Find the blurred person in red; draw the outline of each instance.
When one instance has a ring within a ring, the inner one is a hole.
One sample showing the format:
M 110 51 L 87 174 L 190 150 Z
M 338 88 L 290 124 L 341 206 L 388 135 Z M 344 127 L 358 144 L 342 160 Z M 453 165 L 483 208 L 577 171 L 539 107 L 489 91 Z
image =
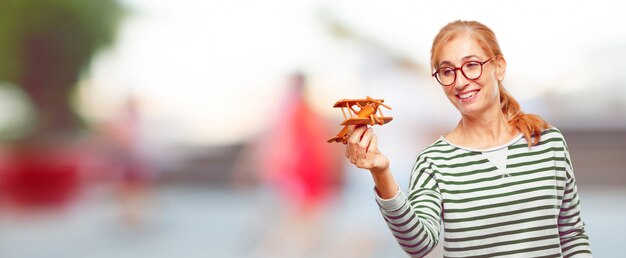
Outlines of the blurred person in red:
M 283 113 L 279 115 L 275 125 L 263 140 L 261 155 L 261 175 L 265 181 L 271 184 L 278 191 L 280 196 L 290 203 L 297 210 L 305 214 L 327 201 L 337 189 L 340 178 L 340 164 L 332 154 L 334 148 L 325 143 L 324 139 L 329 135 L 329 122 L 313 111 L 306 101 L 305 97 L 306 83 L 304 75 L 300 73 L 296 73 L 290 77 L 290 91 L 283 105 L 280 109 Z
M 252 153 L 245 154 L 252 162 L 254 167 L 258 169 L 260 182 L 272 192 L 284 206 L 278 208 L 284 212 L 283 219 L 271 219 L 280 223 L 276 227 L 271 228 L 256 251 L 261 254 L 270 252 L 273 256 L 278 252 L 287 252 L 283 246 L 286 241 L 294 244 L 291 248 L 294 255 L 308 252 L 311 245 L 319 240 L 320 230 L 319 220 L 323 217 L 324 208 L 338 191 L 342 180 L 342 162 L 339 154 L 341 149 L 326 143 L 325 138 L 332 133 L 329 122 L 314 111 L 306 101 L 306 77 L 301 73 L 295 73 L 289 77 L 289 92 L 279 107 L 276 121 L 262 137 L 252 147 Z M 303 238 L 293 237 L 297 235 Z

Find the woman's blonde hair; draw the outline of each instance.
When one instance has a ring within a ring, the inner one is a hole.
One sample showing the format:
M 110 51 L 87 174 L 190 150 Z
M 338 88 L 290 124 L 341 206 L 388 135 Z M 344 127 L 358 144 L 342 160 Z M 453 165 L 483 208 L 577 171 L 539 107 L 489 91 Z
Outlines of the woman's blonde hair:
M 485 53 L 490 54 L 494 57 L 501 57 L 503 56 L 495 35 L 491 29 L 481 23 L 474 21 L 464 21 L 458 20 L 448 24 L 441 29 L 434 39 L 431 50 L 431 69 L 434 70 L 438 69 L 441 52 L 444 46 L 456 36 L 461 33 L 466 33 L 472 36 L 479 44 Z M 520 130 L 528 142 L 529 147 L 538 144 L 542 130 L 549 128 L 549 124 L 539 116 L 522 112 L 519 104 L 513 97 L 504 87 L 501 81 L 498 82 L 501 110 L 507 116 L 509 124 Z

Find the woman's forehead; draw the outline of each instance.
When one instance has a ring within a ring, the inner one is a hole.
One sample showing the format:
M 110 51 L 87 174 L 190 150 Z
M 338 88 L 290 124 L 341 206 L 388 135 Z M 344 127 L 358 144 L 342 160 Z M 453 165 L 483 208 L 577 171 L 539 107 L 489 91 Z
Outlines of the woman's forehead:
M 482 47 L 476 38 L 466 33 L 458 35 L 447 42 L 445 44 L 442 48 L 440 53 L 439 64 L 448 63 L 459 64 L 470 59 L 484 59 L 488 57 Z

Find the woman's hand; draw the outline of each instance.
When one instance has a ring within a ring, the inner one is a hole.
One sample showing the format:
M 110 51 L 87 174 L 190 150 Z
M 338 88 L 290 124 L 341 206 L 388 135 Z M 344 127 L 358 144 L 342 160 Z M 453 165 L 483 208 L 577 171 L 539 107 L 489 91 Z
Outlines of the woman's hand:
M 396 182 L 389 168 L 390 163 L 387 157 L 380 152 L 377 145 L 377 136 L 373 133 L 373 129 L 366 126 L 359 127 L 355 129 L 352 125 L 350 129 L 352 132 L 348 140 L 345 154 L 352 164 L 354 164 L 360 168 L 367 169 L 371 172 L 375 185 L 375 189 L 379 197 L 386 199 L 390 199 L 397 195 L 399 190 Z
M 348 140 L 345 154 L 346 158 L 350 160 L 351 163 L 356 165 L 358 168 L 367 169 L 373 174 L 381 173 L 389 168 L 389 159 L 379 151 L 377 144 L 377 137 L 374 133 L 372 128 L 366 126 L 362 126 L 355 129 L 352 126 L 351 130 L 352 132 Z

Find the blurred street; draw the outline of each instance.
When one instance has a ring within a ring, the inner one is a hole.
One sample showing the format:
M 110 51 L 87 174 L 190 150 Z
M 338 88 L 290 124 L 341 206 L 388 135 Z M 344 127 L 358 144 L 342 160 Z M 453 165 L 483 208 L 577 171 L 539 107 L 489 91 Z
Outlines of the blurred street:
M 292 238 L 301 239 L 298 234 L 310 233 L 310 224 L 317 228 L 319 237 L 311 241 L 312 246 L 305 253 L 298 245 L 288 242 L 280 242 L 268 250 L 258 248 L 264 236 L 274 231 L 284 217 L 280 209 L 285 209 L 268 189 L 254 187 L 241 189 L 230 187 L 229 182 L 212 179 L 211 183 L 203 182 L 196 175 L 193 180 L 165 179 L 154 189 L 154 194 L 146 206 L 148 214 L 142 224 L 135 228 L 127 228 L 120 220 L 118 205 L 107 186 L 88 189 L 81 199 L 64 210 L 24 214 L 13 212 L 0 213 L 0 257 L 23 258 L 62 257 L 72 258 L 89 257 L 226 257 L 404 257 L 403 253 L 391 236 L 381 218 L 374 201 L 369 176 L 363 172 L 353 169 L 346 176 L 347 185 L 342 194 L 328 204 L 319 217 L 297 223 L 281 232 Z M 626 178 L 625 174 L 615 170 L 626 164 L 624 159 L 607 158 L 602 156 L 610 146 L 603 134 L 573 133 L 569 137 L 583 208 L 583 214 L 595 257 L 611 257 L 620 252 L 621 235 L 626 229 L 626 190 L 621 186 Z M 429 257 L 442 257 L 440 245 Z M 228 164 L 214 162 L 217 169 L 224 169 Z M 622 132 L 616 140 L 626 140 L 626 133 Z M 613 183 L 606 183 L 605 176 L 611 176 Z M 617 150 L 624 158 L 624 149 Z M 594 160 L 606 160 L 602 163 L 593 163 Z
M 348 201 L 343 198 L 327 211 L 329 215 L 324 224 L 319 224 L 324 235 L 312 253 L 298 253 L 285 245 L 267 255 L 251 253 L 251 247 L 263 231 L 271 230 L 274 221 L 271 216 L 274 211 L 271 204 L 259 209 L 258 194 L 244 193 L 222 188 L 204 189 L 164 187 L 155 198 L 154 211 L 145 227 L 133 232 L 117 224 L 114 204 L 104 196 L 93 195 L 73 208 L 60 214 L 50 214 L 46 216 L 14 217 L 5 214 L 1 216 L 0 253 L 2 257 L 30 258 L 51 257 L 151 257 L 158 258 L 181 257 L 396 257 L 403 257 L 403 254 L 378 216 L 369 190 L 360 195 L 353 194 Z M 626 205 L 624 201 L 626 193 L 625 189 L 593 190 L 581 191 L 585 219 L 595 257 L 611 257 L 620 251 L 621 234 L 626 228 Z M 441 257 L 442 253 L 436 251 L 428 257 Z M 268 223 L 262 226 L 259 222 Z

